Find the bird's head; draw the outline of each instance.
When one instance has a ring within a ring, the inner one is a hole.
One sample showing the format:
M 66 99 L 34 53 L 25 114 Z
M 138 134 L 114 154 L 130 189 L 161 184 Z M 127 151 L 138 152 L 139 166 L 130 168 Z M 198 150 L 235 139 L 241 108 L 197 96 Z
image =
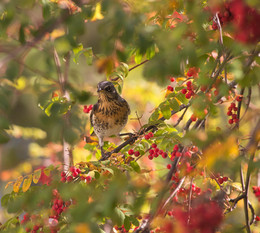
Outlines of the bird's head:
M 118 94 L 114 86 L 111 82 L 107 81 L 103 81 L 99 83 L 98 82 L 97 90 L 99 97 L 100 98 L 104 100 L 107 100 L 117 98 Z

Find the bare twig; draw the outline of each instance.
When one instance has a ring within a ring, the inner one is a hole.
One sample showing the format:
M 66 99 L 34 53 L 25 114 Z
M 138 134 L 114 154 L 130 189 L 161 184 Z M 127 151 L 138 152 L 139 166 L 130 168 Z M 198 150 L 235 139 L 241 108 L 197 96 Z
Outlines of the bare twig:
M 129 71 L 130 71 L 144 64 L 150 60 L 145 60 L 139 64 L 136 65 L 130 68 Z

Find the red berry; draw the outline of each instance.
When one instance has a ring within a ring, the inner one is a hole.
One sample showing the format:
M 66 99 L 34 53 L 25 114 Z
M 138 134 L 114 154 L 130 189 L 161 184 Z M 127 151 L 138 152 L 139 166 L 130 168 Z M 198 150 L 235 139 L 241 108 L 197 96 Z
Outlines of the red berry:
M 33 230 L 37 231 L 39 228 L 39 226 L 38 225 L 34 225 Z
M 134 154 L 137 158 L 140 154 L 140 152 L 139 151 L 135 151 Z
M 191 95 L 189 91 L 185 96 L 186 99 L 190 99 L 191 97 Z
M 172 92 L 173 91 L 173 87 L 169 85 L 168 87 L 167 85 L 167 89 Z
M 145 139 L 148 140 L 150 139 L 150 136 L 149 135 L 145 135 Z
M 260 221 L 260 217 L 258 216 L 256 216 L 255 219 L 255 221 Z
M 173 77 L 169 80 L 172 82 L 176 81 L 175 80 Z
M 92 178 L 91 176 L 86 176 L 85 179 L 88 183 L 91 182 Z
M 25 229 L 26 232 L 30 232 L 31 230 L 31 228 L 27 227 Z
M 191 158 L 192 155 L 191 154 L 189 151 L 186 151 L 184 154 L 185 157 L 187 157 Z
M 156 153 L 159 153 L 159 148 L 156 147 L 154 150 Z
M 154 136 L 153 132 L 149 132 L 148 134 L 151 138 L 152 137 Z
M 165 152 L 162 154 L 162 158 L 167 158 L 168 156 L 167 152 Z
M 89 110 L 87 105 L 84 105 L 83 112 L 85 113 L 89 113 Z
M 176 153 L 176 157 L 180 157 L 182 154 L 182 152 L 181 154 L 178 150 Z
M 68 182 L 70 182 L 74 179 L 73 178 L 72 176 L 68 176 L 67 179 Z
M 232 115 L 232 111 L 228 111 L 227 114 L 229 116 L 231 116 Z
M 161 155 L 165 152 L 163 150 L 159 150 L 158 154 L 159 153 Z
M 133 155 L 134 154 L 134 150 L 132 149 L 131 148 L 128 152 L 129 155 Z
M 223 177 L 223 181 L 225 182 L 228 181 L 228 177 Z
M 221 178 L 218 178 L 218 183 L 221 184 L 223 183 L 223 178 L 219 177 Z
M 155 153 L 153 156 L 157 158 L 159 155 L 158 153 Z
M 241 96 L 237 96 L 236 99 L 236 101 L 241 102 L 243 97 Z
M 238 123 L 239 122 L 239 118 L 238 120 L 237 118 L 233 120 L 235 122 L 233 123 Z
M 66 182 L 66 177 L 61 177 L 60 181 L 64 183 Z
M 61 171 L 61 177 L 65 177 L 66 175 L 67 174 L 63 171 L 62 173 Z
M 153 149 L 150 149 L 149 152 L 149 154 L 153 155 L 155 152 Z
M 233 108 L 235 112 L 236 111 L 239 109 L 236 107 Z
M 148 157 L 151 161 L 153 159 L 153 155 L 151 154 L 149 154 Z
M 233 124 L 233 119 L 229 119 L 228 123 L 231 124 Z
M 72 176 L 75 177 L 79 176 L 78 175 L 78 174 L 75 170 L 73 173 L 72 171 Z
M 170 164 L 168 164 L 167 167 L 167 169 L 171 169 L 172 165 Z
M 187 88 L 186 90 L 185 88 L 181 90 L 182 94 L 186 94 L 187 92 Z
M 70 171 L 73 172 L 77 169 L 73 166 L 71 168 L 70 166 Z
M 186 87 L 191 87 L 192 83 L 191 81 L 188 81 L 186 85 L 188 86 Z
M 232 114 L 232 119 L 234 119 L 232 120 L 237 119 L 237 115 L 236 114 Z
M 234 102 L 229 105 L 233 108 L 236 106 Z
M 175 144 L 173 150 L 176 151 L 180 150 L 179 149 L 179 147 L 176 143 L 176 146 Z
M 196 121 L 197 119 L 197 118 L 193 113 L 190 119 L 193 121 Z
M 152 146 L 152 148 L 157 148 L 157 144 L 153 143 Z

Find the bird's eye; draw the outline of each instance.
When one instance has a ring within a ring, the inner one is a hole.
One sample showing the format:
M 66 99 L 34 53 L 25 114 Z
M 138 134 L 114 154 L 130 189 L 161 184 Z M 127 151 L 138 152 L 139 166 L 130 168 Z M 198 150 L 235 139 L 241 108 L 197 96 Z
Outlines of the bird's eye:
M 105 91 L 110 92 L 112 91 L 112 88 L 109 86 L 108 85 L 105 89 Z

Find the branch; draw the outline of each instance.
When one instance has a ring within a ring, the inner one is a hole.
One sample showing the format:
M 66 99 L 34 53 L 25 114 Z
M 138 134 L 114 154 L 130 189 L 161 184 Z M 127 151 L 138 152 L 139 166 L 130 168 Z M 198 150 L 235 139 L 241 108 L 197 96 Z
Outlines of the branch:
M 61 92 L 63 97 L 64 97 L 69 101 L 70 101 L 70 97 L 69 93 L 65 88 L 66 83 L 68 79 L 68 75 L 70 59 L 70 54 L 68 53 L 65 59 L 65 65 L 64 76 L 62 72 L 60 60 L 57 52 L 55 48 L 54 49 L 54 60 L 56 65 L 59 82 Z M 70 144 L 63 139 L 63 153 L 64 167 L 64 171 L 67 171 L 69 168 L 73 163 L 73 158 Z M 64 115 L 64 120 L 67 128 L 69 126 L 70 111 L 69 111 Z
M 250 159 L 248 166 L 247 172 L 245 185 L 244 186 L 242 182 L 243 190 L 245 195 L 244 200 L 244 209 L 245 215 L 246 229 L 248 233 L 251 233 L 249 215 L 248 210 L 249 202 L 248 197 L 249 187 L 251 176 L 252 163 L 254 159 L 255 152 L 257 148 L 260 139 L 259 135 L 260 125 L 260 121 L 259 119 L 255 127 L 250 140 L 247 145 L 246 149 L 244 153 L 248 152 L 251 154 Z
M 151 130 L 153 131 L 153 132 L 157 130 L 157 126 L 162 122 L 166 120 L 164 117 L 162 117 L 158 119 L 157 123 L 154 124 L 140 130 L 136 133 L 131 135 L 127 140 L 111 151 L 106 153 L 106 156 L 103 157 L 99 160 L 102 161 L 107 160 L 112 154 L 120 152 L 123 148 L 130 144 L 133 144 L 139 137 L 143 135 L 147 132 Z M 190 103 L 186 104 L 188 105 L 180 105 L 180 109 L 177 111 L 171 111 L 171 115 L 173 115 L 190 106 Z
M 139 64 L 136 65 L 130 68 L 129 71 L 130 71 L 144 64 L 150 60 L 145 60 Z

